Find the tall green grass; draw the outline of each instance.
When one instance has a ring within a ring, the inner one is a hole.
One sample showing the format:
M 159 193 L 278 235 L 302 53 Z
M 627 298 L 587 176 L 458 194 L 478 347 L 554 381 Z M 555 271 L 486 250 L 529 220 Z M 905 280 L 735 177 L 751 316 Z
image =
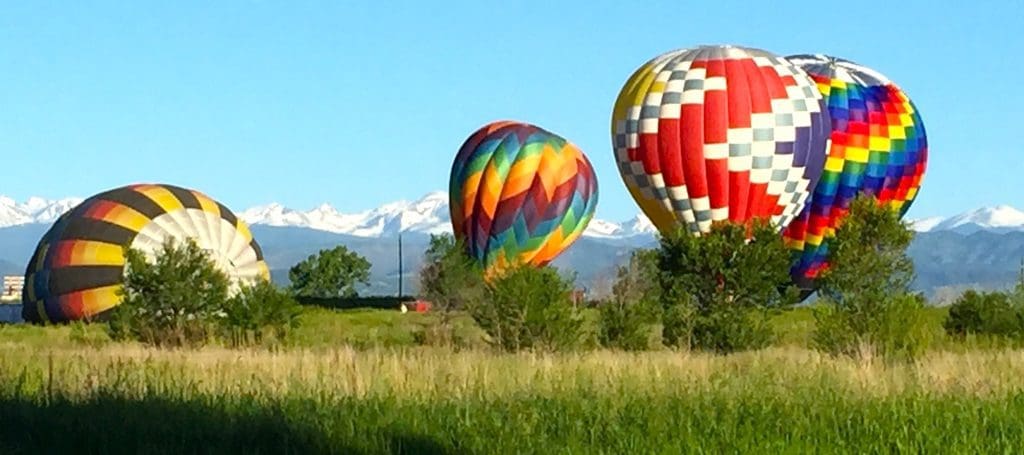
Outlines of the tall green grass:
M 782 337 L 778 347 L 724 356 L 663 350 L 635 354 L 605 351 L 558 354 L 497 354 L 482 347 L 459 350 L 417 346 L 417 332 L 430 325 L 432 315 L 366 311 L 342 312 L 319 310 L 307 314 L 291 345 L 269 349 L 156 350 L 137 345 L 110 342 L 100 326 L 0 327 L 0 453 L 766 453 L 992 453 L 1017 453 L 1024 433 L 1024 351 L 1005 346 L 982 349 L 950 341 L 913 363 L 891 363 L 878 358 L 831 358 L 803 347 L 814 321 L 808 310 L 780 314 L 774 321 Z M 460 330 L 480 335 L 468 320 L 461 320 Z
M 135 346 L 109 345 L 97 348 L 28 352 L 11 343 L 0 344 L 0 451 L 55 451 L 176 453 L 209 452 L 283 453 L 575 453 L 864 452 L 1013 452 L 1024 438 L 1024 351 L 992 351 L 964 354 L 936 352 L 914 364 L 888 364 L 876 359 L 833 359 L 801 348 L 776 348 L 727 356 L 665 352 L 630 354 L 603 351 L 560 355 L 511 355 L 426 348 L 359 351 L 347 348 L 325 351 L 158 351 Z

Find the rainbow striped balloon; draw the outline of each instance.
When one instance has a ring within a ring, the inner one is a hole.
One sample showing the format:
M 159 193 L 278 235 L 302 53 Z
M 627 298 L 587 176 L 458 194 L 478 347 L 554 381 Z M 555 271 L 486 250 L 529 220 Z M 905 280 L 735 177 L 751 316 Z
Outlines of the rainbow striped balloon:
M 927 162 L 927 139 L 920 114 L 906 94 L 896 85 L 876 71 L 849 61 L 823 55 L 797 55 L 786 58 L 809 73 L 825 99 L 831 120 L 831 145 L 822 175 L 801 215 L 790 224 L 783 234 L 795 257 L 792 273 L 795 282 L 806 291 L 813 290 L 813 280 L 827 267 L 828 241 L 847 212 L 852 199 L 861 194 L 871 195 L 905 215 L 918 193 Z
M 484 126 L 471 135 L 460 148 L 452 167 L 449 187 L 451 219 L 455 237 L 466 245 L 469 253 L 490 273 L 512 265 L 542 266 L 550 262 L 580 236 L 593 216 L 598 198 L 597 181 L 591 165 L 580 149 L 565 139 L 534 125 L 510 121 L 499 121 Z

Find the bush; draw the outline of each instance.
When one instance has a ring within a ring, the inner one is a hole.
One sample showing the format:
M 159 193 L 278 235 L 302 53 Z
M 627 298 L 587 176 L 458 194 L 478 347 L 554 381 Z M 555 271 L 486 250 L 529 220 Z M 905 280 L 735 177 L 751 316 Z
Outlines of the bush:
M 509 269 L 488 284 L 486 293 L 487 301 L 476 304 L 469 308 L 472 317 L 489 336 L 492 344 L 506 351 L 516 351 L 530 349 L 550 351 L 572 349 L 579 346 L 583 337 L 582 315 L 573 305 L 570 298 L 572 287 L 571 282 L 561 277 L 554 268 L 521 266 Z
M 151 262 L 143 252 L 128 248 L 125 254 L 127 263 L 121 295 L 123 301 L 110 312 L 108 330 L 112 339 L 130 339 L 153 345 L 172 347 L 201 345 L 218 336 L 224 336 L 233 346 L 262 342 L 267 334 L 272 334 L 275 340 L 284 340 L 288 329 L 296 325 L 300 307 L 291 297 L 268 282 L 260 280 L 254 283 L 239 283 L 235 295 L 230 295 L 231 281 L 191 239 L 179 245 L 169 238 Z
M 662 318 L 663 329 L 662 334 L 662 339 L 665 346 L 678 349 L 689 349 L 694 345 L 693 338 L 696 315 L 696 307 L 689 299 L 688 295 L 683 294 L 679 298 L 675 299 L 673 304 L 665 308 Z
M 634 351 L 649 349 L 651 345 L 652 326 L 658 318 L 657 256 L 653 250 L 639 250 L 634 252 L 628 264 L 619 268 L 617 281 L 613 287 L 611 299 L 599 305 L 598 342 L 605 347 Z
M 949 312 L 943 326 L 948 334 L 962 338 L 968 335 L 987 335 L 1018 339 L 1024 334 L 1021 308 L 1013 304 L 1010 294 L 999 292 L 979 292 L 972 290 L 968 290 L 957 299 L 950 307 Z
M 726 353 L 766 347 L 773 341 L 775 336 L 772 327 L 769 322 L 770 314 L 765 307 L 746 308 L 739 306 L 722 306 L 712 311 L 697 315 L 693 322 L 691 340 L 693 346 L 718 352 Z
M 789 253 L 776 229 L 767 223 L 757 222 L 750 226 L 730 223 L 715 224 L 710 233 L 698 237 L 682 230 L 663 237 L 657 254 L 661 302 L 665 312 L 663 337 L 669 345 L 686 349 L 700 349 L 727 352 L 764 347 L 775 337 L 767 319 L 772 310 L 789 306 L 796 301 L 795 291 L 789 287 Z
M 828 240 L 830 249 L 829 265 L 818 280 L 819 290 L 823 306 L 815 314 L 817 325 L 813 337 L 814 344 L 818 349 L 834 354 L 856 355 L 868 351 L 877 354 L 911 358 L 924 351 L 931 340 L 921 313 L 924 304 L 923 298 L 910 292 L 909 287 L 914 275 L 913 263 L 905 252 L 913 238 L 913 232 L 899 220 L 899 213 L 891 207 L 880 203 L 872 197 L 858 197 L 851 204 L 847 215 L 833 237 Z
M 226 339 L 234 346 L 263 343 L 267 335 L 272 335 L 275 340 L 280 341 L 287 337 L 288 330 L 298 326 L 298 317 L 301 312 L 299 305 L 291 296 L 268 281 L 259 281 L 251 285 L 242 287 L 237 294 L 228 300 L 224 308 L 224 318 L 221 325 Z
M 121 290 L 122 302 L 112 310 L 109 325 L 111 337 L 117 339 L 132 339 L 160 346 L 204 345 L 216 331 L 229 297 L 229 278 L 211 261 L 206 252 L 190 239 L 179 246 L 169 238 L 162 246 L 152 263 L 144 252 L 129 248 L 125 250 L 126 266 L 123 286 Z
M 831 304 L 818 305 L 814 310 L 816 329 L 812 336 L 812 343 L 816 348 L 834 355 L 844 355 L 854 357 L 878 355 L 895 359 L 914 359 L 924 352 L 933 339 L 932 328 L 924 313 L 925 301 L 921 296 L 905 293 L 893 297 L 869 313 L 857 313 L 847 308 Z

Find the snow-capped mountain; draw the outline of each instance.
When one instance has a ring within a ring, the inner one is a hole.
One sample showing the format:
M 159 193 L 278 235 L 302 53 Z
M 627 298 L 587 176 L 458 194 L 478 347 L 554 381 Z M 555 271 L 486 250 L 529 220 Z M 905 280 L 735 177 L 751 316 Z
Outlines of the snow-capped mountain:
M 368 238 L 394 235 L 400 232 L 414 232 L 428 234 L 450 232 L 448 197 L 446 192 L 436 190 L 415 201 L 396 201 L 376 208 L 354 213 L 342 213 L 327 203 L 307 211 L 296 210 L 277 203 L 253 207 L 238 213 L 241 218 L 255 225 L 304 227 L 316 230 Z M 1024 231 L 1024 211 L 1005 205 L 981 208 L 950 217 L 932 217 L 909 221 L 916 232 L 950 231 L 967 234 L 979 231 L 999 232 Z M 0 228 L 37 223 L 52 223 L 62 214 L 79 204 L 84 199 L 75 197 L 54 200 L 32 197 L 21 203 L 0 195 Z M 652 237 L 657 231 L 648 218 L 641 213 L 623 223 L 599 219 L 592 219 L 583 235 L 597 239 L 619 239 Z
M 251 224 L 260 225 L 305 227 L 313 229 L 362 237 L 376 237 L 394 234 L 401 232 L 416 232 L 430 234 L 449 232 L 448 195 L 443 192 L 433 192 L 414 202 L 400 201 L 387 204 L 377 208 L 352 214 L 341 213 L 327 203 L 305 212 L 287 208 L 275 203 L 270 205 L 251 208 L 240 213 L 240 217 Z
M 1000 205 L 993 207 L 981 208 L 967 212 L 948 218 L 939 220 L 929 219 L 921 220 L 920 224 L 915 224 L 915 229 L 920 232 L 941 231 L 952 231 L 967 234 L 979 231 L 1002 232 L 1024 230 L 1024 211 L 1005 205 Z
M 448 196 L 444 191 L 430 192 L 418 201 L 400 201 L 387 204 L 378 208 L 352 214 L 345 214 L 326 204 L 305 212 L 287 208 L 277 203 L 251 208 L 240 213 L 241 218 L 254 225 L 307 227 L 313 229 L 362 237 L 376 237 L 392 235 L 402 232 L 415 232 L 429 234 L 450 232 Z M 633 219 L 623 223 L 618 223 L 596 219 L 591 221 L 583 235 L 598 238 L 619 238 L 653 234 L 654 228 L 646 217 L 639 215 Z
M 81 203 L 84 199 L 75 197 L 56 200 L 49 200 L 32 196 L 25 203 L 20 203 L 8 197 L 0 196 L 0 227 L 6 227 L 37 223 L 50 223 L 56 220 L 59 216 Z
M 928 232 L 932 230 L 939 224 L 943 222 L 946 219 L 942 217 L 927 217 L 929 218 L 918 219 L 909 221 L 910 226 L 914 231 L 919 232 Z

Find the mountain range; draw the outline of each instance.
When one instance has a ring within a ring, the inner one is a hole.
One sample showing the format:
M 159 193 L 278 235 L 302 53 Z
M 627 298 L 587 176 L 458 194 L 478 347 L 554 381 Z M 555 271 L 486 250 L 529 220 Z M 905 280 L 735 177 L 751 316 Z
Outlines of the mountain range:
M 447 192 L 433 191 L 414 201 L 397 201 L 375 208 L 354 213 L 343 213 L 326 203 L 307 211 L 298 210 L 276 203 L 252 207 L 236 213 L 251 225 L 282 227 L 297 227 L 357 237 L 388 237 L 403 233 L 437 234 L 451 232 Z M 981 231 L 992 232 L 1005 232 L 1024 231 L 1024 211 L 1005 205 L 981 208 L 949 217 L 933 217 L 911 220 L 911 227 L 918 232 L 950 231 L 965 234 Z M 32 197 L 22 203 L 0 195 L 0 228 L 41 223 L 52 223 L 63 213 L 82 202 L 83 198 L 73 197 L 54 200 Z M 622 239 L 639 236 L 653 237 L 657 231 L 648 219 L 641 213 L 628 220 L 617 222 L 599 219 L 591 220 L 583 236 L 604 239 Z
M 450 233 L 448 193 L 436 190 L 413 202 L 401 201 L 390 203 L 374 209 L 348 214 L 339 212 L 327 203 L 308 211 L 301 211 L 285 207 L 277 203 L 249 208 L 238 215 L 252 225 L 302 227 L 322 231 L 359 237 L 383 237 L 396 235 L 400 232 L 428 234 Z M 632 219 L 619 223 L 596 219 L 589 223 L 584 236 L 600 238 L 626 238 L 641 235 L 653 236 L 656 230 L 647 218 L 642 215 L 638 215 Z
M 288 267 L 323 248 L 343 244 L 365 256 L 373 265 L 368 293 L 389 293 L 397 291 L 398 277 L 397 234 L 403 233 L 403 290 L 415 289 L 416 274 L 430 235 L 451 231 L 447 193 L 436 191 L 413 201 L 399 201 L 356 213 L 342 213 L 326 203 L 305 212 L 276 203 L 249 208 L 236 213 L 250 224 L 263 249 L 276 282 L 286 281 Z M 934 296 L 971 286 L 988 288 L 1005 286 L 1015 279 L 1024 250 L 1024 212 L 1008 205 L 974 210 L 946 218 L 926 218 L 910 221 L 911 226 L 918 234 L 909 251 L 917 267 L 915 287 Z M 622 222 L 593 219 L 579 240 L 556 260 L 554 265 L 575 272 L 579 285 L 600 291 L 609 286 L 617 266 L 627 259 L 632 249 L 656 245 L 656 229 L 645 216 L 639 214 Z M 21 203 L 0 195 L 0 274 L 21 273 L 39 238 L 56 218 L 82 201 L 80 197 L 51 200 L 33 197 Z

